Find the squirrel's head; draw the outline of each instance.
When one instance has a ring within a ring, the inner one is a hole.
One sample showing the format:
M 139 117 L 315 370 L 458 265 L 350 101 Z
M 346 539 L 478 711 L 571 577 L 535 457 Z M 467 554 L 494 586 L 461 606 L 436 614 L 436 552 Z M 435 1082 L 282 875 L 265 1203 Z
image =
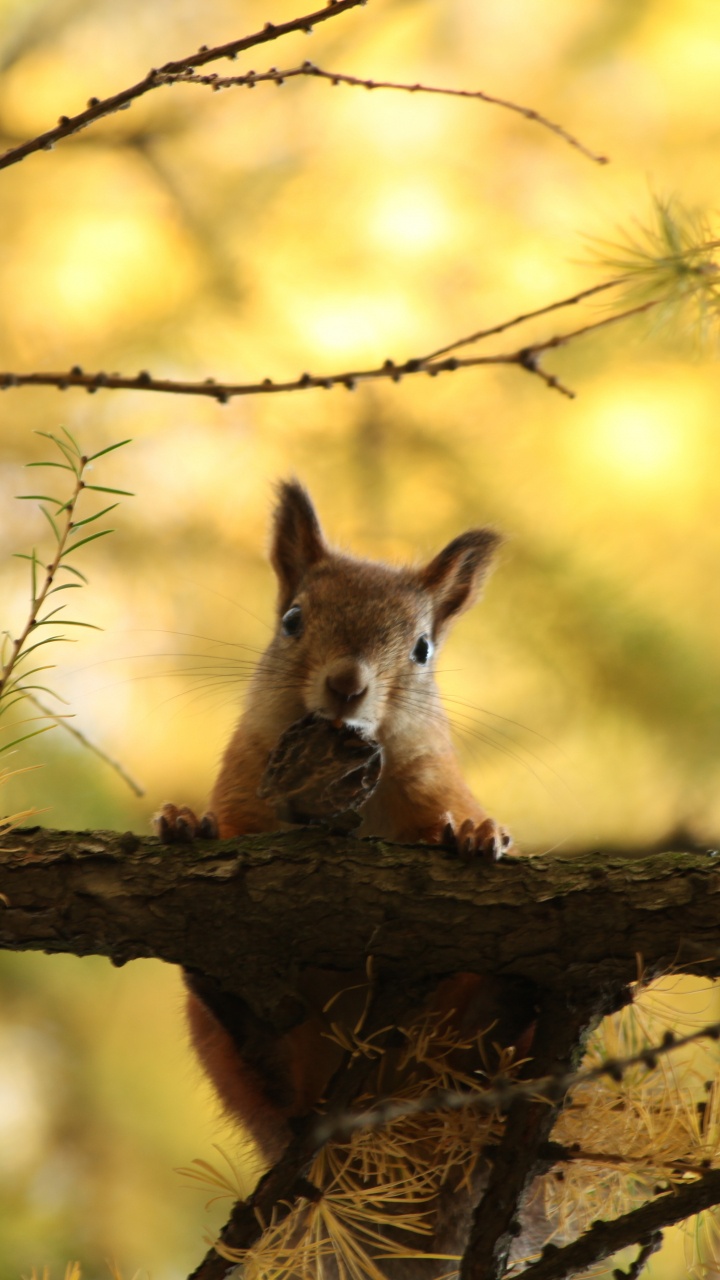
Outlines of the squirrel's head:
M 271 560 L 278 579 L 278 629 L 272 648 L 277 678 L 298 694 L 304 710 L 353 725 L 381 741 L 404 728 L 409 733 L 426 703 L 431 708 L 434 686 L 434 655 L 455 619 L 476 600 L 502 537 L 490 529 L 472 529 L 458 536 L 423 568 L 396 568 L 382 563 L 366 561 L 337 552 L 326 543 L 310 497 L 296 481 L 279 485 L 279 498 L 274 514 Z

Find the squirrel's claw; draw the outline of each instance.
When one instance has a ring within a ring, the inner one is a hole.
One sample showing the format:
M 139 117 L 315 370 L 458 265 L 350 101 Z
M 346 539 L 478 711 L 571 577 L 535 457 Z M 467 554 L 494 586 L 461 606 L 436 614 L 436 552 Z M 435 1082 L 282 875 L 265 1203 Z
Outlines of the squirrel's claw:
M 451 819 L 446 822 L 442 844 L 454 851 L 466 862 L 478 857 L 487 861 L 496 862 L 511 848 L 513 842 L 510 833 L 493 819 L 488 817 L 478 824 L 472 819 L 466 819 L 457 829 Z
M 217 819 L 214 813 L 208 812 L 200 818 L 187 806 L 177 806 L 167 801 L 153 819 L 153 826 L 156 834 L 163 844 L 191 843 L 195 838 L 210 839 L 218 839 L 219 835 Z

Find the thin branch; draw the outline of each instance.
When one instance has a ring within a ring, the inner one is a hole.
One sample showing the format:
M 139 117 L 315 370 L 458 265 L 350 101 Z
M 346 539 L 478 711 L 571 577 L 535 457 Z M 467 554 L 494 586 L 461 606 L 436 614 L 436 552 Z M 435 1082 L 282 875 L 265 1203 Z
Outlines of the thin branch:
M 704 1160 L 694 1162 L 682 1159 L 664 1159 L 653 1161 L 652 1152 L 645 1158 L 622 1153 L 594 1151 L 585 1149 L 578 1144 L 569 1146 L 549 1140 L 541 1148 L 541 1156 L 554 1164 L 561 1163 L 589 1164 L 605 1166 L 641 1173 L 650 1169 L 656 1173 L 657 1169 L 669 1170 L 679 1175 L 694 1175 L 700 1177 L 708 1170 L 709 1162 Z
M 585 1270 L 622 1249 L 640 1241 L 646 1241 L 655 1233 L 666 1227 L 690 1218 L 720 1202 L 720 1170 L 714 1170 L 688 1185 L 677 1187 L 648 1203 L 613 1220 L 599 1220 L 593 1223 L 589 1230 L 569 1245 L 558 1247 L 551 1244 L 545 1246 L 540 1259 L 517 1274 L 516 1280 L 563 1280 Z
M 251 35 L 214 47 L 202 46 L 197 52 L 169 62 L 158 68 L 152 68 L 143 79 L 132 86 L 106 98 L 90 97 L 86 109 L 73 116 L 61 115 L 56 126 L 17 146 L 12 147 L 0 157 L 0 169 L 4 169 L 41 150 L 50 150 L 58 142 L 89 126 L 98 120 L 130 107 L 133 101 L 166 84 L 166 77 L 184 73 L 222 58 L 234 59 L 237 54 L 255 46 L 267 43 L 295 31 L 311 32 L 314 26 L 348 10 L 365 4 L 367 0 L 329 0 L 325 8 L 281 24 L 266 23 L 262 30 Z
M 86 749 L 93 753 L 113 770 L 139 798 L 146 794 L 144 788 L 127 772 L 122 764 L 116 760 L 90 739 L 79 729 L 70 723 L 68 715 L 54 711 L 33 694 L 25 690 L 24 697 L 36 707 L 47 718 L 72 736 Z
M 575 294 L 526 313 L 522 313 L 509 320 L 488 328 L 483 329 L 431 352 L 422 358 L 424 362 L 433 361 L 462 347 L 474 344 L 488 337 L 495 336 L 528 321 L 577 304 L 592 296 L 618 286 L 624 282 L 624 277 L 618 277 L 590 287 Z
M 593 151 L 559 124 L 553 122 L 533 108 L 529 108 L 480 90 L 468 90 L 431 86 L 420 83 L 406 83 L 374 80 L 325 70 L 306 60 L 301 66 L 286 69 L 270 68 L 267 72 L 257 73 L 251 71 L 240 76 L 220 77 L 215 74 L 201 75 L 191 70 L 181 73 L 163 75 L 164 83 L 194 83 L 209 86 L 215 91 L 235 87 L 253 88 L 257 83 L 270 82 L 281 86 L 285 80 L 300 76 L 312 76 L 327 80 L 333 85 L 344 84 L 369 90 L 384 89 L 448 96 L 481 101 L 507 109 L 550 130 L 588 158 L 599 164 L 608 164 L 608 157 Z
M 505 1113 L 513 1103 L 519 1100 L 541 1101 L 554 1106 L 575 1089 L 603 1078 L 619 1082 L 628 1070 L 636 1066 L 645 1066 L 649 1072 L 655 1069 L 659 1059 L 676 1050 L 703 1039 L 720 1040 L 720 1022 L 715 1022 L 681 1037 L 667 1031 L 660 1044 L 646 1047 L 634 1054 L 623 1058 L 608 1058 L 595 1067 L 574 1072 L 549 1074 L 541 1078 L 524 1080 L 497 1078 L 483 1091 L 436 1090 L 417 1099 L 389 1099 L 361 1112 L 346 1115 L 334 1121 L 327 1116 L 318 1121 L 316 1137 L 319 1145 L 334 1138 L 345 1138 L 358 1129 L 380 1127 L 407 1117 L 443 1109 L 455 1110 L 468 1108 Z
M 145 370 L 134 376 L 104 373 L 86 374 L 79 365 L 66 372 L 36 372 L 30 373 L 0 372 L 0 390 L 29 385 L 54 387 L 64 391 L 71 387 L 84 388 L 90 395 L 102 389 L 121 389 L 209 397 L 222 404 L 234 397 L 300 391 L 312 388 L 330 389 L 339 385 L 353 391 L 358 383 L 382 380 L 400 381 L 403 377 L 423 373 L 433 377 L 461 369 L 485 365 L 514 365 L 538 377 L 550 388 L 572 399 L 576 393 L 543 368 L 540 361 L 545 352 L 565 346 L 575 339 L 612 324 L 646 312 L 659 305 L 660 299 L 653 299 L 622 312 L 509 353 L 469 357 L 450 356 L 441 360 L 430 358 L 411 358 L 399 364 L 389 357 L 381 366 L 322 375 L 303 373 L 297 380 L 275 381 L 268 377 L 259 382 L 247 383 L 220 382 L 212 378 L 200 382 L 156 378 Z M 458 345 L 472 340 L 464 338 Z
M 31 558 L 33 574 L 32 584 L 33 588 L 28 616 L 20 633 L 13 641 L 7 662 L 0 669 L 0 698 L 16 685 L 16 681 L 11 679 L 29 635 L 40 625 L 39 614 L 54 586 L 56 577 L 62 561 L 67 552 L 74 526 L 73 519 L 77 502 L 85 486 L 82 476 L 87 459 L 83 457 L 78 459 L 77 464 L 67 467 L 74 472 L 75 479 L 70 497 L 63 503 L 56 499 L 58 509 L 55 514 L 64 516 L 62 527 L 54 529 L 56 540 L 55 554 L 47 565 L 41 565 L 34 552 Z M 35 579 L 37 569 L 44 569 L 44 576 L 38 590 Z
M 645 313 L 659 305 L 661 299 L 652 299 L 640 304 L 563 334 L 556 335 L 552 338 L 526 347 L 508 358 L 506 363 L 515 363 L 527 371 L 540 377 L 550 389 L 556 390 L 567 397 L 573 399 L 576 393 L 560 382 L 556 375 L 549 374 L 540 365 L 540 357 L 549 351 L 565 346 L 574 339 L 623 320 Z M 466 358 L 458 361 L 458 366 L 468 367 L 475 363 L 484 363 L 479 359 Z
M 281 1200 L 289 1207 L 305 1188 L 304 1177 L 319 1147 L 306 1117 L 296 1125 L 296 1132 L 281 1160 L 263 1176 L 253 1194 L 247 1201 L 237 1201 L 228 1220 L 219 1235 L 217 1242 L 224 1249 L 243 1250 L 251 1247 L 262 1234 L 262 1223 L 269 1221 L 274 1208 Z M 187 1280 L 225 1280 L 232 1263 L 213 1245 L 202 1261 Z M 355 1073 L 351 1081 L 355 1086 Z M 360 1071 L 360 1063 L 354 1065 Z M 367 1063 L 363 1073 L 367 1075 Z

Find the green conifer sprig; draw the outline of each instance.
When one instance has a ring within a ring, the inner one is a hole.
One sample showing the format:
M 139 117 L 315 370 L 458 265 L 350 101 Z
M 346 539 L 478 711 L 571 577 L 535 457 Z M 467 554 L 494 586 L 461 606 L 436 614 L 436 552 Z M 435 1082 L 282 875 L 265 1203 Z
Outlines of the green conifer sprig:
M 623 230 L 618 241 L 593 240 L 594 256 L 607 269 L 612 271 L 619 287 L 622 307 L 650 301 L 655 304 L 654 315 L 663 324 L 672 323 L 674 333 L 685 331 L 696 341 L 705 342 L 718 337 L 720 317 L 720 241 L 714 234 L 711 220 L 705 212 L 689 209 L 676 199 L 654 196 L 653 201 L 653 217 L 646 225 L 636 222 L 633 230 Z
M 9 631 L 0 632 L 0 730 L 5 730 L 9 713 L 20 705 L 33 707 L 34 714 L 12 724 L 21 731 L 9 741 L 0 741 L 0 754 L 6 753 L 22 742 L 57 725 L 65 726 L 66 714 L 46 707 L 41 699 L 47 695 L 61 703 L 63 699 L 44 683 L 45 675 L 55 664 L 44 660 L 46 646 L 70 640 L 63 632 L 68 627 L 97 628 L 94 624 L 65 615 L 65 602 L 55 600 L 59 592 L 78 589 L 87 583 L 87 578 L 70 560 L 80 548 L 112 532 L 109 528 L 91 528 L 119 504 L 115 501 L 79 519 L 76 512 L 84 491 L 115 496 L 133 496 L 127 491 L 89 482 L 85 479 L 87 468 L 99 458 L 129 442 L 124 439 L 86 456 L 77 442 L 65 427 L 60 436 L 46 431 L 37 433 L 52 443 L 60 457 L 28 463 L 27 467 L 54 468 L 68 473 L 69 493 L 61 497 L 45 492 L 18 495 L 19 499 L 36 501 L 51 530 L 55 548 L 47 562 L 40 558 L 35 547 L 30 553 L 16 552 L 15 557 L 28 561 L 30 569 L 30 606 L 24 625 L 14 639 Z M 115 764 L 77 731 L 70 730 L 115 768 Z

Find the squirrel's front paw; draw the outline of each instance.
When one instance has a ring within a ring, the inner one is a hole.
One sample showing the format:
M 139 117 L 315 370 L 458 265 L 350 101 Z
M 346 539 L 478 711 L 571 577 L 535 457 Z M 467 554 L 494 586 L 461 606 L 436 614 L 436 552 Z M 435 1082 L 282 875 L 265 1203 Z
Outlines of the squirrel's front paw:
M 208 812 L 200 819 L 188 806 L 177 806 L 167 801 L 153 819 L 153 826 L 156 834 L 162 843 L 166 844 L 191 842 L 197 837 L 205 839 L 219 839 L 217 819 L 214 813 Z
M 457 828 L 452 819 L 446 823 L 442 844 L 451 849 L 466 861 L 478 857 L 491 862 L 497 861 L 512 848 L 512 837 L 508 831 L 489 816 L 477 825 L 473 819 L 467 819 Z

